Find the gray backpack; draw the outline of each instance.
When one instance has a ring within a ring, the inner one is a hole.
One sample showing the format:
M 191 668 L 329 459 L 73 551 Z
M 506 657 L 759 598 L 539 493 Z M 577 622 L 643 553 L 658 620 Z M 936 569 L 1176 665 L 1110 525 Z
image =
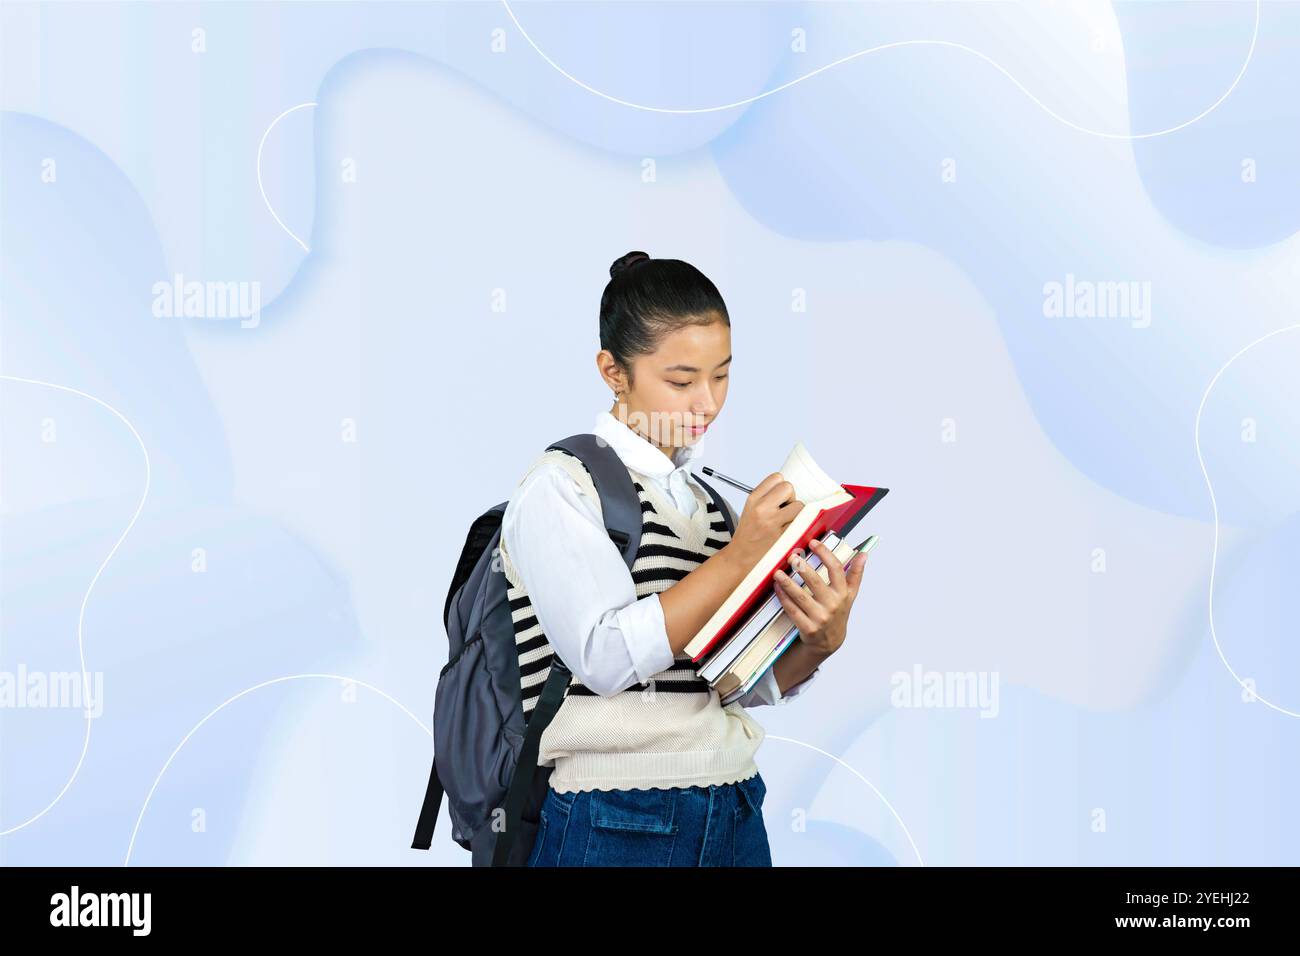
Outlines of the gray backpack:
M 489 509 L 472 523 L 451 582 L 444 609 L 444 621 L 449 641 L 449 659 L 438 675 L 433 720 L 435 754 L 412 848 L 429 849 L 444 793 L 456 843 L 472 852 L 472 866 L 523 866 L 530 856 L 552 768 L 537 766 L 540 737 L 562 703 L 573 675 L 556 654 L 540 697 L 525 726 L 513 620 L 506 594 L 508 585 L 497 555 L 506 501 Z M 630 570 L 639 548 L 642 524 L 642 506 L 629 472 L 614 450 L 591 434 L 583 432 L 553 443 L 546 450 L 562 449 L 576 456 L 591 476 L 600 500 L 607 533 L 620 549 Z M 716 490 L 697 476 L 733 533 L 736 519 Z

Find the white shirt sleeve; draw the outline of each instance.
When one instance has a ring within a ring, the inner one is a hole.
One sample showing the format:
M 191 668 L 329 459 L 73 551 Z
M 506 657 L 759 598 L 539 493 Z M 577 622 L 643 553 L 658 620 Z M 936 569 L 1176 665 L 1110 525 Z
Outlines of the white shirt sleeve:
M 658 593 L 638 599 L 632 575 L 618 547 L 610 538 L 594 504 L 561 467 L 548 463 L 538 466 L 518 487 L 503 515 L 502 540 L 535 609 L 539 625 L 561 659 L 578 680 L 602 697 L 613 695 L 670 667 L 674 661 Z
M 773 668 L 769 668 L 749 692 L 737 701 L 744 707 L 748 707 L 775 704 L 785 704 L 805 690 L 813 682 L 820 672 L 820 668 L 815 669 L 805 678 L 791 687 L 782 696 Z

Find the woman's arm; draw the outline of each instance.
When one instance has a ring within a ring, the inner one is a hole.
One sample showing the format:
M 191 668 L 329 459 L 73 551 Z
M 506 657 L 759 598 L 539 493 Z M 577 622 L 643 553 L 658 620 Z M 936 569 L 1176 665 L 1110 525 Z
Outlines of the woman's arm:
M 765 477 L 747 497 L 744 513 L 736 520 L 730 542 L 661 595 L 669 643 L 676 653 L 684 649 L 759 560 L 803 506 L 794 496 L 794 487 L 778 472 Z
M 769 668 L 749 692 L 737 700 L 744 707 L 785 704 L 799 695 L 816 679 L 819 671 L 814 669 L 807 677 L 782 690 L 777 678 L 777 669 L 781 659 L 779 658 L 776 664 Z M 797 643 L 781 656 L 783 657 L 797 649 Z
M 749 571 L 755 559 L 729 543 L 665 591 L 640 598 L 622 553 L 609 537 L 596 506 L 564 469 L 550 463 L 537 467 L 518 487 L 503 515 L 502 540 L 507 556 L 528 592 L 541 629 L 561 659 L 582 683 L 601 695 L 613 695 L 666 669 Z M 782 702 L 802 689 L 800 681 L 785 679 L 783 694 L 780 683 L 786 671 L 780 660 L 743 700 L 745 705 Z M 798 651 L 793 646 L 781 659 Z
M 594 503 L 582 493 L 573 478 L 557 465 L 547 463 L 536 468 L 518 487 L 503 515 L 502 540 L 508 559 L 527 590 L 541 629 L 557 654 L 578 680 L 598 694 L 611 696 L 671 666 L 675 657 L 665 636 L 663 613 L 657 593 L 638 599 L 633 579 L 618 547 L 609 537 Z
M 825 655 L 804 643 L 801 639 L 796 638 L 793 643 L 775 662 L 769 672 L 774 676 L 781 694 L 781 702 L 801 692 L 816 676 L 821 664 L 830 655 Z
M 680 580 L 659 595 L 662 606 L 668 643 L 674 654 L 681 652 L 707 623 L 725 599 L 741 582 L 753 566 L 754 562 L 728 544 L 707 559 Z

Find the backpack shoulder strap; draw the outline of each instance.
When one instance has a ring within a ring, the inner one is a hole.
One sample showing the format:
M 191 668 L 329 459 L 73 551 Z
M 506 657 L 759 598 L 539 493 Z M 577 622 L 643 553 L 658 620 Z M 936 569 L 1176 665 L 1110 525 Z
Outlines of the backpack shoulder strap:
M 634 562 L 640 542 L 642 523 L 641 504 L 630 473 L 613 448 L 592 433 L 579 433 L 552 443 L 546 450 L 560 449 L 576 456 L 589 473 L 598 496 L 603 520 L 610 537 L 620 549 L 629 568 Z
M 729 533 L 734 535 L 737 519 L 729 502 L 719 494 L 716 489 L 697 474 L 692 472 L 692 476 L 709 494 L 717 508 L 721 512 Z
M 534 794 L 545 791 L 545 781 L 551 771 L 537 766 L 541 735 L 564 701 L 572 675 L 557 654 L 551 659 L 550 670 L 540 698 L 528 722 L 524 740 L 504 801 L 505 829 L 496 838 L 491 859 L 491 866 L 522 865 L 530 848 L 516 849 L 516 838 L 523 831 L 522 820 L 525 805 Z M 547 452 L 558 449 L 574 455 L 585 469 L 597 494 L 599 508 L 609 536 L 620 549 L 629 568 L 633 565 L 640 542 L 642 523 L 641 503 L 630 474 L 614 450 L 591 433 L 579 433 L 548 445 Z

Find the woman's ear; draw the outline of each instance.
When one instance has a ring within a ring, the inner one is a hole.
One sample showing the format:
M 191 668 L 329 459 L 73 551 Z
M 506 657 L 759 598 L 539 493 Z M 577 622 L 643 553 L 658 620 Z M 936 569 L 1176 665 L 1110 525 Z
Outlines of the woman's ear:
M 596 357 L 597 370 L 605 383 L 615 395 L 627 391 L 629 387 L 627 376 L 614 357 L 612 353 L 607 350 L 601 350 Z

